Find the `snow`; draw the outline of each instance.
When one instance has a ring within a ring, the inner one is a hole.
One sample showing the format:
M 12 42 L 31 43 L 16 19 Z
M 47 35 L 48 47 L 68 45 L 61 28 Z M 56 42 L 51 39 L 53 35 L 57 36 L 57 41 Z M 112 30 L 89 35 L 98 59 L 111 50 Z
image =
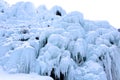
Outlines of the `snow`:
M 7 74 L 1 74 L 0 80 L 53 80 L 51 78 L 47 77 L 42 77 L 37 75 L 29 74 L 31 75 L 23 74 L 14 74 L 16 75 L 9 74 L 11 75 Z
M 0 80 L 53 80 L 53 79 L 47 76 L 40 76 L 34 73 L 28 74 L 22 74 L 24 73 L 18 74 L 8 74 L 7 72 L 3 71 L 1 67 L 0 68 Z
M 49 10 L 45 7 L 47 6 L 42 5 L 37 8 L 35 8 L 33 4 L 30 2 L 19 2 L 11 6 L 2 0 L 0 0 L 0 80 L 54 80 L 52 79 L 59 80 L 120 80 L 120 68 L 119 70 L 120 64 L 119 60 L 120 54 L 120 32 L 112 26 L 106 21 L 95 21 L 85 20 L 83 15 L 81 12 L 75 11 L 68 13 L 67 14 L 65 10 L 58 6 L 55 6 Z

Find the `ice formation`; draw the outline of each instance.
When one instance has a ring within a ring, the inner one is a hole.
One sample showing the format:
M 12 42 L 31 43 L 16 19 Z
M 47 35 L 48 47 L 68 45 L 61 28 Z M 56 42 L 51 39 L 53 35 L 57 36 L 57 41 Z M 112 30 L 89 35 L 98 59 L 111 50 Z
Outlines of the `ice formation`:
M 29 2 L 21 2 L 17 3 L 14 5 L 10 6 L 5 2 L 2 0 L 0 0 L 0 64 L 4 70 L 8 72 L 9 73 L 28 73 L 26 74 L 32 73 L 36 73 L 40 75 L 53 77 L 52 78 L 55 80 L 120 80 L 120 68 L 119 70 L 120 64 L 120 32 L 109 24 L 107 21 L 95 21 L 85 20 L 83 14 L 79 12 L 75 11 L 70 13 L 66 13 L 61 7 L 57 6 L 53 7 L 50 11 L 44 5 L 40 6 L 36 9 L 33 4 Z

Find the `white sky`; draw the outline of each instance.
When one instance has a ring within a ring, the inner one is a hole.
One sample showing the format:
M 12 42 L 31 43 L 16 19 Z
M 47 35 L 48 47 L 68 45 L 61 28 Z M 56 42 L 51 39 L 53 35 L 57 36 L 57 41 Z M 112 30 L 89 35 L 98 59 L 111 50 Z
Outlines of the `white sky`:
M 117 28 L 120 28 L 120 0 L 4 0 L 10 4 L 14 4 L 19 1 L 29 1 L 33 3 L 34 3 L 34 4 L 36 7 L 40 5 L 44 5 L 42 4 L 47 5 L 45 6 L 49 9 L 55 5 L 59 5 L 60 6 L 68 12 L 74 11 L 78 10 L 76 11 L 80 11 L 84 15 L 85 19 L 94 20 L 106 20 L 110 22 L 110 24 Z

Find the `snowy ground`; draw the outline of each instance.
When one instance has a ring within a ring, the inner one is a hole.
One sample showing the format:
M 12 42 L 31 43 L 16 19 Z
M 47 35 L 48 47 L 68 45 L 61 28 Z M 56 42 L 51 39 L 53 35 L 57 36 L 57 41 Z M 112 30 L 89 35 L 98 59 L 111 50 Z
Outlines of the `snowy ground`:
M 3 68 L 0 68 L 0 80 L 53 80 L 53 79 L 47 76 L 42 76 L 35 74 L 9 74 L 6 72 L 1 69 Z

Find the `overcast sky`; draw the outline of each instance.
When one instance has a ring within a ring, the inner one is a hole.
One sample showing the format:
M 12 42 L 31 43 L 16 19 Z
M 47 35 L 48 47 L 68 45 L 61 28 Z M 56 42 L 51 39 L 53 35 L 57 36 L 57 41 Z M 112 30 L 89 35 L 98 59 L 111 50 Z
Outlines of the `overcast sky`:
M 85 18 L 85 19 L 94 20 L 106 20 L 110 22 L 110 24 L 117 28 L 120 28 L 120 0 L 4 0 L 6 1 L 10 4 L 12 4 L 10 5 L 14 4 L 19 1 L 29 1 L 33 3 L 34 3 L 34 4 L 37 8 L 40 5 L 44 5 L 42 4 L 47 5 L 45 6 L 49 9 L 55 5 L 59 5 L 60 6 L 68 12 L 75 11 L 77 11 L 75 10 L 82 12 Z

